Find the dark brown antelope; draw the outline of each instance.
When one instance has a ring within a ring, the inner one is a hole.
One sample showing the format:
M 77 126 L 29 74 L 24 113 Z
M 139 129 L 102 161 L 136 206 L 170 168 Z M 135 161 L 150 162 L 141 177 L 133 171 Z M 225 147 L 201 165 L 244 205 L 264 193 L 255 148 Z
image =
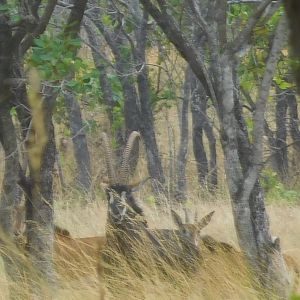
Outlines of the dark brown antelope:
M 164 229 L 160 230 L 151 230 L 149 228 L 142 209 L 138 204 L 132 193 L 134 185 L 130 184 L 129 179 L 129 161 L 131 157 L 132 148 L 134 144 L 140 137 L 139 132 L 132 132 L 129 137 L 122 158 L 121 169 L 116 173 L 113 161 L 111 148 L 106 133 L 102 135 L 109 181 L 109 185 L 106 190 L 108 203 L 107 224 L 107 228 L 106 232 L 108 252 L 104 251 L 103 260 L 107 262 L 113 259 L 113 254 L 118 255 L 120 254 L 131 263 L 137 260 L 136 250 L 138 244 L 141 249 L 144 244 L 151 249 L 155 258 L 161 262 L 161 260 L 173 266 L 183 266 L 184 270 L 194 269 L 199 261 L 201 254 L 198 246 L 196 242 L 196 237 L 203 227 L 208 224 L 213 214 L 213 212 L 206 216 L 197 225 L 188 225 L 190 230 L 184 230 L 179 226 L 179 230 Z M 181 225 L 179 217 L 173 210 L 172 215 L 177 225 Z

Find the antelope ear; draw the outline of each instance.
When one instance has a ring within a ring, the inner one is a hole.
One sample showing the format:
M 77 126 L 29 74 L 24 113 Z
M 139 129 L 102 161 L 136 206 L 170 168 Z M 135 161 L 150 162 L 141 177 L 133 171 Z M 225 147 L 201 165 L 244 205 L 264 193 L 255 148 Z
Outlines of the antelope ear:
M 213 215 L 216 212 L 214 211 L 211 212 L 204 217 L 196 224 L 198 229 L 198 230 L 202 230 L 205 226 L 207 226 L 211 220 Z
M 172 218 L 175 224 L 179 227 L 181 227 L 183 224 L 181 217 L 173 210 L 171 210 L 171 212 Z

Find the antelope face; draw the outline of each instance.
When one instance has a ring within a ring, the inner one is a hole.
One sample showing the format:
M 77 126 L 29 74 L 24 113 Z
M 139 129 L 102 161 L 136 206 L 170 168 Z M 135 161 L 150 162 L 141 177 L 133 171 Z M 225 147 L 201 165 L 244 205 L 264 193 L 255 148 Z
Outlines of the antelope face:
M 122 222 L 126 215 L 128 207 L 127 206 L 126 198 L 128 193 L 128 191 L 125 186 L 112 186 L 107 190 L 108 204 L 108 210 L 109 216 L 112 220 L 115 223 L 119 224 Z
M 204 227 L 208 225 L 214 213 L 214 211 L 211 212 L 204 217 L 198 222 L 197 221 L 193 224 L 187 223 L 183 223 L 182 219 L 181 218 L 175 211 L 171 210 L 172 216 L 174 223 L 178 226 L 179 236 L 184 239 L 183 240 L 188 242 L 197 247 L 198 247 L 200 238 L 201 231 Z
M 125 185 L 112 185 L 107 189 L 108 207 L 108 214 L 111 221 L 116 224 L 121 224 L 125 222 L 134 220 L 138 216 L 143 216 L 143 212 L 136 202 L 131 192 L 131 188 Z
M 198 246 L 199 242 L 199 239 L 201 230 L 198 229 L 197 225 L 193 224 L 182 224 L 179 228 L 180 235 L 185 239 L 193 244 L 193 245 Z

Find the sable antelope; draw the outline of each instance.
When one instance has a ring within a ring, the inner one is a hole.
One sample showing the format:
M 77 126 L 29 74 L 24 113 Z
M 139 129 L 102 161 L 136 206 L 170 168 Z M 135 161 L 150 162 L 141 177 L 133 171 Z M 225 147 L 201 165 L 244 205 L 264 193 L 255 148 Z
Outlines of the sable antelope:
M 107 239 L 107 247 L 103 254 L 104 264 L 108 265 L 114 260 L 114 256 L 122 255 L 135 269 L 139 262 L 136 254 L 138 248 L 150 248 L 155 259 L 160 266 L 163 261 L 170 265 L 175 267 L 182 266 L 184 270 L 194 269 L 199 261 L 201 254 L 198 247 L 190 237 L 184 234 L 179 230 L 151 230 L 149 228 L 142 209 L 138 204 L 132 193 L 134 185 L 129 183 L 129 162 L 133 145 L 140 137 L 139 133 L 134 131 L 130 135 L 123 153 L 121 167 L 117 174 L 114 167 L 111 148 L 106 133 L 102 134 L 109 184 L 106 190 L 108 202 L 107 225 L 106 235 Z M 211 213 L 200 222 L 200 228 L 196 230 L 201 230 L 210 220 L 213 213 Z M 176 218 L 174 211 L 171 215 Z

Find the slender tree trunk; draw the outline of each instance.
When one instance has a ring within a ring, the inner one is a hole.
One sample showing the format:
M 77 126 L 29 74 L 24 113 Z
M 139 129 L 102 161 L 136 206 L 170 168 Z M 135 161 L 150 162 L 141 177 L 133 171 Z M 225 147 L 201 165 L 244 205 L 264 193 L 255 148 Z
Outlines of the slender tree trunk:
M 71 91 L 65 91 L 63 92 L 69 120 L 69 125 L 71 132 L 73 144 L 74 154 L 77 166 L 77 178 L 76 180 L 78 185 L 83 191 L 87 192 L 90 190 L 91 180 L 91 168 L 90 157 L 88 148 L 86 135 L 84 131 L 84 127 L 81 114 L 81 110 L 78 102 L 76 99 L 75 94 Z
M 195 78 L 193 74 L 192 79 L 192 103 L 191 107 L 193 124 L 193 146 L 194 154 L 197 165 L 198 180 L 200 185 L 208 185 L 209 190 L 213 191 L 217 185 L 217 168 L 216 139 L 214 135 L 213 129 L 209 122 L 209 119 L 207 115 L 207 96 L 205 91 L 196 77 Z M 207 137 L 209 144 L 209 160 L 208 160 L 206 152 L 203 141 L 203 133 L 205 133 Z
M 164 186 L 165 180 L 156 140 L 152 110 L 150 102 L 150 90 L 148 76 L 148 69 L 146 65 L 146 51 L 147 33 L 148 13 L 143 13 L 140 21 L 139 32 L 137 32 L 137 42 L 135 52 L 135 57 L 137 69 L 137 81 L 140 104 L 141 105 L 140 112 L 141 115 L 140 120 L 141 124 L 140 125 L 142 136 L 145 143 L 147 158 L 148 171 L 151 178 L 152 179 L 153 189 L 156 193 L 160 193 L 164 191 Z
M 287 122 L 287 111 L 288 107 L 287 98 L 287 91 L 280 90 L 277 86 L 276 108 L 276 145 L 275 154 L 276 168 L 279 175 L 282 181 L 286 181 L 288 174 L 288 154 L 287 141 L 286 143 L 287 137 L 287 130 L 286 126 Z
M 85 21 L 85 29 L 88 35 L 89 43 L 93 46 L 91 49 L 94 63 L 99 72 L 99 82 L 103 98 L 103 101 L 106 106 L 106 110 L 110 124 L 111 129 L 114 134 L 114 136 L 117 146 L 115 152 L 119 161 L 121 158 L 122 150 L 125 145 L 124 135 L 121 128 L 116 128 L 115 124 L 118 123 L 113 112 L 117 105 L 117 103 L 113 97 L 113 93 L 111 85 L 108 79 L 108 71 L 107 62 L 105 61 L 106 57 L 105 53 L 101 50 L 104 48 L 98 36 L 97 30 L 95 30 L 94 25 L 90 20 L 86 18 Z
M 181 202 L 186 201 L 187 197 L 186 167 L 188 152 L 189 129 L 188 125 L 188 111 L 191 94 L 191 74 L 190 69 L 191 68 L 187 67 L 185 73 L 185 79 L 183 87 L 183 93 L 181 106 L 180 139 L 179 151 L 177 159 L 177 182 L 178 200 Z

